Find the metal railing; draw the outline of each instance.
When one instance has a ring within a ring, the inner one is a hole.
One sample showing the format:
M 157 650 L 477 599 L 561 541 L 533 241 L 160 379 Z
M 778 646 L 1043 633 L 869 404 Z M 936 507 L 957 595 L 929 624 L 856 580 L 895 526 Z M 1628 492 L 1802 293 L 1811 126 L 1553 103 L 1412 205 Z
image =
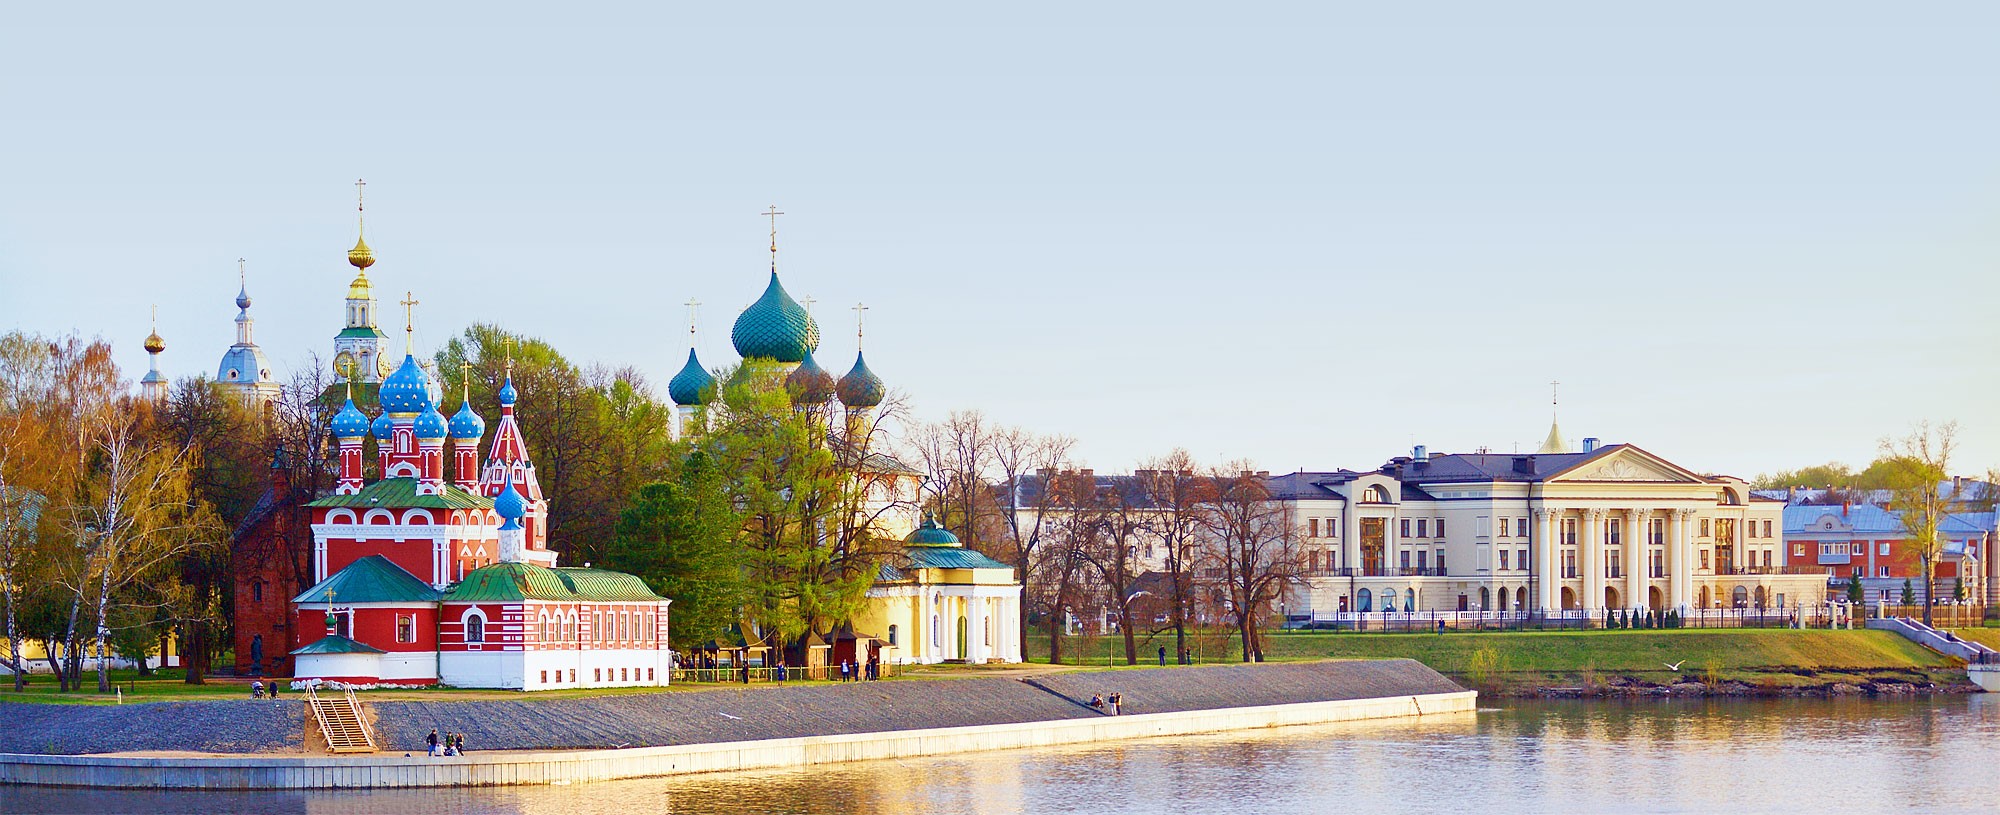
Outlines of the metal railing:
M 1612 627 L 1731 628 L 1834 628 L 1848 620 L 1844 610 L 1826 606 L 1790 608 L 1689 609 L 1672 615 L 1641 609 L 1595 609 L 1479 611 L 1384 611 L 1319 613 L 1295 616 L 1286 626 L 1296 628 L 1380 632 L 1435 632 L 1441 622 L 1446 630 L 1515 630 L 1584 629 Z
M 787 666 L 747 667 L 680 668 L 669 671 L 670 681 L 676 683 L 761 683 L 816 680 L 821 681 L 837 681 L 843 679 L 838 663 L 832 665 L 813 667 L 791 667 Z M 888 678 L 902 674 L 901 667 L 898 663 L 882 663 L 851 665 L 852 672 L 846 678 L 852 681 L 864 681 L 874 678 Z

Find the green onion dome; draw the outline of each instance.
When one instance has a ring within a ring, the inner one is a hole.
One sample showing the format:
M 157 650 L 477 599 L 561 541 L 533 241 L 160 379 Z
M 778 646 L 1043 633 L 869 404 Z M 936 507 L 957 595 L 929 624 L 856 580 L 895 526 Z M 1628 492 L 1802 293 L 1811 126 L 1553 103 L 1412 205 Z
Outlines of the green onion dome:
M 839 398 L 844 405 L 851 408 L 872 408 L 880 405 L 886 395 L 886 387 L 883 381 L 867 367 L 862 353 L 857 351 L 857 358 L 851 370 L 839 380 L 837 387 Z
M 836 384 L 832 375 L 819 366 L 809 352 L 798 367 L 787 376 L 786 387 L 795 405 L 813 405 L 824 404 L 835 396 Z
M 350 397 L 331 422 L 331 435 L 337 439 L 349 439 L 360 438 L 368 435 L 370 427 L 369 419 L 355 405 Z
M 683 367 L 668 383 L 668 394 L 676 405 L 691 407 L 711 402 L 716 394 L 717 379 L 701 365 L 694 349 L 690 348 L 687 360 Z
M 731 336 L 736 351 L 744 358 L 767 358 L 786 363 L 798 363 L 819 346 L 820 337 L 818 327 L 810 314 L 787 294 L 774 271 L 766 290 L 760 298 L 743 311 L 735 321 Z
M 954 534 L 937 523 L 933 515 L 926 513 L 922 525 L 905 538 L 905 544 L 912 546 L 947 547 L 958 547 L 962 544 Z

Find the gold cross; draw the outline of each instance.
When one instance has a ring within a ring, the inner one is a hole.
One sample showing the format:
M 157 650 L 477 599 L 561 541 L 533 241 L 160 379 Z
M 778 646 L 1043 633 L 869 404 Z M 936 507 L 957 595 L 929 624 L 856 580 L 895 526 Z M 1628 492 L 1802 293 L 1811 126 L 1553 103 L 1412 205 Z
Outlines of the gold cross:
M 1550 383 L 1552 390 L 1552 405 L 1557 404 L 1557 389 L 1559 385 L 1559 381 L 1551 381 Z
M 811 312 L 813 304 L 817 302 L 816 298 L 809 295 L 802 298 L 801 301 L 809 316 Z
M 776 210 L 775 205 L 771 205 L 766 212 L 760 214 L 770 217 L 770 250 L 772 254 L 772 268 L 775 272 L 775 264 L 777 251 L 776 240 L 776 217 L 786 213 Z
M 851 308 L 857 312 L 857 350 L 859 350 L 861 344 L 863 333 L 863 324 L 865 316 L 865 311 L 869 309 L 864 303 L 858 302 Z
M 513 352 L 516 342 L 512 336 L 508 336 L 503 339 L 503 344 L 505 348 L 505 367 L 508 377 L 511 378 L 511 374 L 513 367 Z
M 350 358 L 339 362 L 339 368 L 345 382 L 347 398 L 352 400 L 352 390 L 354 363 Z
M 468 361 L 462 360 L 460 364 L 462 384 L 462 402 L 469 402 L 469 372 L 473 365 Z
M 357 217 L 358 231 L 365 233 L 365 222 L 364 189 L 366 182 L 362 179 L 358 179 L 355 183 L 357 190 Z
M 697 319 L 696 316 L 698 307 L 701 303 L 697 300 L 692 298 L 684 304 L 688 307 L 688 321 L 691 341 L 696 332 Z
M 421 303 L 413 298 L 413 292 L 406 291 L 406 297 L 399 302 L 406 307 L 406 354 L 413 354 L 413 307 Z

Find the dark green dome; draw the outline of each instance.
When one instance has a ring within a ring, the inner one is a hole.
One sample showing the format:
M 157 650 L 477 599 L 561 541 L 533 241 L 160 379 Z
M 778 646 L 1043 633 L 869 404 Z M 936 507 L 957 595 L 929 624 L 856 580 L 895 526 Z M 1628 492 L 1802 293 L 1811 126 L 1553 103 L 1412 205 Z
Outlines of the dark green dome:
M 811 354 L 807 354 L 799 366 L 787 376 L 786 387 L 795 405 L 818 405 L 826 403 L 835 396 L 836 384 L 833 376 L 818 365 Z
M 927 513 L 921 525 L 904 539 L 907 546 L 945 547 L 958 547 L 962 544 L 953 533 L 939 525 L 931 514 Z
M 872 408 L 880 405 L 886 395 L 886 387 L 883 381 L 867 367 L 862 353 L 857 352 L 856 362 L 851 370 L 839 380 L 837 388 L 840 400 L 846 406 L 852 408 Z
M 717 380 L 698 361 L 695 350 L 691 348 L 685 365 L 668 383 L 669 396 L 676 405 L 691 406 L 706 404 L 712 400 L 716 392 Z
M 799 363 L 819 347 L 820 335 L 815 320 L 784 290 L 774 270 L 764 294 L 741 313 L 734 323 L 731 338 L 736 351 L 744 358 L 767 358 L 786 363 Z

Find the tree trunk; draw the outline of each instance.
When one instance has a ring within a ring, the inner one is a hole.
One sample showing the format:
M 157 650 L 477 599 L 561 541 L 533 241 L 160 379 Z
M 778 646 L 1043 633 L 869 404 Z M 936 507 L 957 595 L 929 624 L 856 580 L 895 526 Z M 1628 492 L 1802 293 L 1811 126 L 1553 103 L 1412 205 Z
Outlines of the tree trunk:
M 1924 592 L 1921 600 L 1923 604 L 1922 611 L 1922 620 L 1925 626 L 1931 626 L 1933 621 L 1932 610 L 1934 599 L 1934 579 L 1935 567 L 1931 557 L 1927 554 L 1923 559 L 1922 564 L 1925 581 Z
M 82 592 L 80 591 L 73 596 L 63 648 L 64 658 L 59 687 L 62 692 L 71 691 L 80 678 L 80 665 L 77 656 L 77 621 L 81 611 Z
M 1132 618 L 1128 602 L 1121 610 L 1121 626 L 1123 633 L 1125 655 L 1128 666 L 1136 665 L 1137 661 L 1136 641 L 1132 623 Z
M 210 664 L 209 654 L 211 647 L 207 622 L 197 620 L 191 623 L 183 632 L 181 661 L 184 672 L 184 684 L 197 685 L 205 684 L 205 676 Z M 164 665 L 166 652 L 165 639 L 163 635 L 162 660 Z
M 1050 664 L 1062 664 L 1061 643 L 1064 621 L 1062 612 L 1059 611 L 1050 615 L 1049 627 L 1050 647 Z
M 22 657 L 21 640 L 17 621 L 14 584 L 11 579 L 5 582 L 6 624 L 6 634 L 9 643 L 10 655 L 9 667 L 13 674 L 13 690 L 20 691 L 26 687 L 26 666 Z
M 111 691 L 108 673 L 107 643 L 108 637 L 108 625 L 107 616 L 111 577 L 111 568 L 108 562 L 101 580 L 99 597 L 96 604 L 96 615 L 95 638 L 97 684 L 99 693 L 107 693 Z

